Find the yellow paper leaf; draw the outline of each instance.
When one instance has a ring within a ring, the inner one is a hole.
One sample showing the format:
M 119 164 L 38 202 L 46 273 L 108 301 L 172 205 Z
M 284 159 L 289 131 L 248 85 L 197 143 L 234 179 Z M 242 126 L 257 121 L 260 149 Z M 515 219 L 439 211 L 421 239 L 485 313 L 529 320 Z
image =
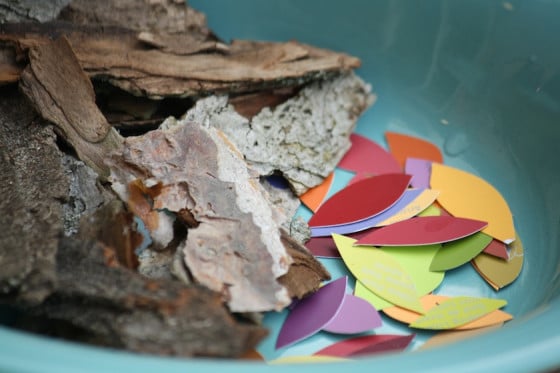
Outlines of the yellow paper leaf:
M 348 268 L 357 279 L 371 291 L 380 297 L 396 305 L 422 313 L 424 312 L 418 298 L 418 294 L 415 286 L 410 276 L 392 256 L 376 248 L 364 247 L 356 247 L 352 246 L 357 240 L 340 235 L 333 234 L 333 238 L 341 256 Z
M 419 350 L 427 349 L 444 345 L 449 344 L 466 339 L 480 336 L 491 331 L 493 331 L 502 327 L 503 323 L 499 323 L 488 327 L 476 329 L 466 330 L 461 330 L 455 329 L 443 332 L 438 333 L 429 339 L 423 344 L 419 348 Z
M 448 329 L 453 329 L 483 316 L 506 305 L 507 301 L 502 299 L 480 298 L 462 296 L 447 299 L 435 307 L 429 310 L 423 315 L 410 324 L 409 326 L 414 328 L 435 330 Z
M 524 256 L 524 251 L 522 242 L 516 234 L 516 240 L 511 244 L 509 253 L 510 257 L 508 261 L 489 255 L 482 253 L 473 259 L 472 262 L 474 268 L 496 291 L 512 283 L 519 275 L 523 266 Z
M 515 238 L 515 232 L 512 215 L 507 203 L 500 193 L 491 185 L 481 178 L 472 174 L 449 166 L 432 163 L 431 187 L 441 191 L 437 200 L 447 211 L 457 217 L 468 218 L 488 222 L 488 227 L 481 231 L 505 243 L 511 243 Z
M 384 226 L 408 219 L 417 215 L 424 210 L 434 202 L 440 193 L 438 190 L 426 189 L 409 204 L 396 214 L 377 224 L 376 226 Z
M 513 315 L 497 309 L 485 315 L 458 327 L 457 327 L 452 330 L 463 330 L 483 328 L 493 325 L 500 324 L 513 318 Z M 421 315 L 412 311 L 395 306 L 386 308 L 382 311 L 388 316 L 403 323 L 410 324 L 416 321 Z M 420 300 L 424 308 L 424 309 L 428 311 L 433 308 L 451 298 L 443 295 L 429 294 L 424 296 Z

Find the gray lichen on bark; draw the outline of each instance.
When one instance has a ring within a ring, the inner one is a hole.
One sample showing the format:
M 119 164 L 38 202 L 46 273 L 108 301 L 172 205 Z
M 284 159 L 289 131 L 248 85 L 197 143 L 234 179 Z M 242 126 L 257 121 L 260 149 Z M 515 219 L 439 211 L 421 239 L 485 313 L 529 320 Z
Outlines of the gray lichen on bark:
M 206 123 L 223 131 L 242 152 L 247 162 L 261 175 L 269 175 L 276 171 L 281 172 L 298 195 L 319 184 L 335 169 L 336 165 L 350 147 L 349 135 L 353 132 L 358 117 L 374 100 L 370 86 L 352 73 L 346 73 L 331 79 L 316 81 L 303 88 L 297 95 L 272 109 L 266 108 L 250 120 L 240 115 L 228 104 L 226 96 L 212 96 L 198 101 L 195 107 L 185 115 L 186 120 Z

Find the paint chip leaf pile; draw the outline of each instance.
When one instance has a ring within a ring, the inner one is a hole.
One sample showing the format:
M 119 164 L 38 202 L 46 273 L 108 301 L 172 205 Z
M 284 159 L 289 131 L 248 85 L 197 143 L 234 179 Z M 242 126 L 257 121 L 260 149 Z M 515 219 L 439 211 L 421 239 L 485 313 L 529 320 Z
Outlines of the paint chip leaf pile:
M 307 356 L 288 358 L 289 354 L 276 361 L 315 361 L 319 356 L 345 359 L 391 351 L 402 351 L 409 348 L 417 333 L 423 330 L 445 331 L 451 335 L 460 331 L 498 327 L 514 317 L 501 309 L 508 304 L 495 293 L 495 297 L 481 297 L 438 293 L 447 272 L 470 264 L 495 292 L 512 283 L 520 274 L 524 259 L 522 243 L 516 233 L 510 208 L 496 188 L 477 175 L 443 164 L 443 155 L 437 146 L 423 139 L 393 132 L 386 132 L 388 149 L 357 133 L 351 136 L 352 146 L 340 163 L 338 169 L 353 172 L 354 176 L 346 186 L 327 197 L 337 175 L 330 175 L 322 185 L 312 189 L 300 198 L 313 214 L 309 220 L 313 238 L 305 245 L 316 257 L 340 261 L 349 273 L 322 286 L 317 292 L 295 304 L 290 310 L 276 340 L 276 350 L 293 346 L 318 333 L 336 334 L 347 336 Z M 390 319 L 407 325 L 410 333 L 400 335 L 377 332 Z M 433 339 L 444 340 L 444 334 Z

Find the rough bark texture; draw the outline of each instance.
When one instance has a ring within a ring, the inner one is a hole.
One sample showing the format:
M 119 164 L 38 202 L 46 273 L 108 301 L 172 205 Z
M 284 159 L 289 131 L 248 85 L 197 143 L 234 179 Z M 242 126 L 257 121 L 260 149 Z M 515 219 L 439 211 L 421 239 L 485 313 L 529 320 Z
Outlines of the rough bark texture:
M 319 184 L 331 173 L 350 146 L 349 136 L 353 131 L 358 117 L 374 100 L 370 87 L 353 74 L 343 74 L 332 79 L 320 80 L 305 87 L 295 96 L 278 105 L 273 109 L 265 108 L 249 120 L 237 113 L 232 105 L 228 105 L 227 98 L 214 96 L 199 100 L 194 107 L 184 116 L 188 120 L 203 123 L 207 122 L 224 132 L 243 154 L 248 163 L 262 175 L 269 175 L 278 170 L 289 181 L 293 190 L 300 195 L 310 188 Z
M 0 0 L 0 23 L 11 22 L 28 22 L 32 21 L 39 22 L 44 22 L 52 20 L 56 18 L 60 12 L 72 0 Z
M 280 217 L 267 200 L 255 174 L 251 175 L 241 156 L 222 134 L 213 128 L 206 128 L 197 123 L 184 123 L 172 124 L 169 128 L 150 132 L 140 137 L 126 139 L 123 153 L 115 156 L 111 165 L 111 179 L 113 187 L 122 199 L 129 202 L 129 206 L 143 206 L 146 202 L 136 197 L 131 186 L 140 185 L 151 189 L 151 206 L 137 207 L 138 214 L 151 231 L 154 241 L 158 241 L 163 232 L 173 231 L 164 209 L 173 212 L 189 211 L 199 226 L 189 229 L 186 242 L 180 245 L 179 250 L 184 250 L 187 267 L 197 281 L 216 291 L 224 293 L 232 311 L 242 312 L 281 309 L 291 302 L 285 289 L 275 280 L 287 272 L 291 260 L 280 241 Z
M 66 238 L 61 241 L 57 257 L 59 284 L 57 292 L 47 299 L 42 305 L 28 310 L 33 315 L 57 321 L 64 321 L 94 335 L 99 343 L 126 348 L 133 351 L 168 355 L 236 357 L 254 347 L 267 332 L 259 326 L 237 323 L 223 304 L 220 295 L 195 285 L 187 287 L 176 281 L 151 280 L 125 268 L 116 265 L 107 249 L 98 243 L 86 239 Z
M 3 89 L 0 93 L 0 223 L 2 230 L 0 241 L 0 298 L 11 298 L 18 302 L 40 303 L 56 287 L 55 255 L 62 229 L 63 203 L 67 196 L 68 182 L 62 164 L 62 156 L 55 144 L 55 136 L 50 126 L 46 126 L 20 94 L 13 89 Z
M 91 167 L 102 177 L 108 176 L 108 170 L 104 163 L 104 157 L 110 152 L 119 148 L 122 142 L 122 138 L 108 123 L 95 104 L 95 96 L 91 82 L 82 70 L 66 38 L 62 37 L 55 41 L 41 44 L 32 48 L 29 52 L 30 65 L 24 70 L 20 83 L 20 87 L 33 104 L 36 109 L 43 117 L 56 125 L 58 131 L 66 141 L 72 145 L 79 157 Z

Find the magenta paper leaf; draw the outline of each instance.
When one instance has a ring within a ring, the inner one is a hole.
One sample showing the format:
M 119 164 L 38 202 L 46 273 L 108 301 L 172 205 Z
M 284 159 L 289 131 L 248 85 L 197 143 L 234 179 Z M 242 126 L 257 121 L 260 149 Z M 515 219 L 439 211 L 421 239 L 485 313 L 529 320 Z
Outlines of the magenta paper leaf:
M 486 222 L 470 219 L 447 216 L 428 216 L 426 217 L 418 217 L 403 221 L 398 222 L 374 231 L 354 244 L 355 245 L 390 246 L 416 246 L 429 245 L 452 241 L 469 236 L 483 229 L 487 226 Z
M 343 301 L 342 306 L 337 314 L 327 325 L 323 327 L 323 330 L 333 333 L 344 334 L 351 334 L 362 333 L 379 327 L 383 324 L 381 318 L 377 310 L 367 301 L 352 294 L 346 294 Z
M 405 173 L 412 176 L 411 183 L 412 188 L 418 188 L 427 189 L 430 187 L 431 167 L 432 161 L 423 159 L 413 158 L 407 158 L 405 165 Z
M 352 223 L 360 221 L 376 215 L 388 209 L 400 199 L 404 193 L 410 181 L 411 176 L 402 174 L 385 174 L 365 179 L 350 185 L 341 190 L 325 201 L 309 221 L 309 227 L 317 227 L 339 225 Z
M 347 276 L 344 276 L 323 286 L 316 292 L 298 302 L 289 313 L 279 333 L 276 343 L 276 349 L 286 347 L 309 337 L 321 330 L 336 316 L 342 306 L 345 295 L 347 283 Z
M 394 352 L 404 350 L 410 343 L 413 339 L 415 335 L 368 335 L 345 340 L 336 343 L 326 347 L 316 352 L 314 355 L 323 356 L 344 357 L 363 356 L 392 351 Z
M 358 173 L 367 173 L 377 175 L 391 173 L 400 173 L 402 169 L 392 154 L 376 143 L 366 137 L 356 134 L 351 134 L 350 138 L 352 145 L 350 149 L 345 155 L 338 165 L 339 168 Z

